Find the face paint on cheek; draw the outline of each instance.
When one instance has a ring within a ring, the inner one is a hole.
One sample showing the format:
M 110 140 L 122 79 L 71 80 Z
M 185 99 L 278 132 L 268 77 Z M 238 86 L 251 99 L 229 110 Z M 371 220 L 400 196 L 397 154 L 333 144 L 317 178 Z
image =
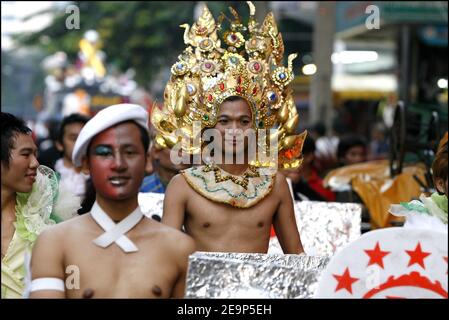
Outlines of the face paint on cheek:
M 108 197 L 116 198 L 119 194 L 119 188 L 116 187 L 111 184 L 108 177 L 107 176 L 104 172 L 99 172 L 101 173 L 92 173 L 91 175 L 93 183 L 98 192 Z M 98 167 L 97 165 L 97 170 L 101 170 L 99 165 Z M 106 171 L 109 168 L 105 168 Z
M 101 133 L 96 137 L 95 137 L 93 142 L 95 146 L 90 157 L 90 167 L 92 182 L 99 193 L 111 198 L 116 198 L 120 193 L 120 188 L 113 186 L 110 181 L 110 178 L 117 174 L 111 169 L 116 165 L 115 161 L 116 161 L 113 147 L 117 145 L 117 134 L 115 128 L 110 128 Z

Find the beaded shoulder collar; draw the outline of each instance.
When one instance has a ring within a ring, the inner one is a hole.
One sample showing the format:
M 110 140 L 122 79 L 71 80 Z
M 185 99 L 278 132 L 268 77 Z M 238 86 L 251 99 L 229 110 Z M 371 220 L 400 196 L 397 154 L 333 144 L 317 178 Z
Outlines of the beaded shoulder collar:
M 188 183 L 196 192 L 208 199 L 220 203 L 225 203 L 238 208 L 247 208 L 252 207 L 268 195 L 271 191 L 273 187 L 275 179 L 275 175 L 264 175 L 260 174 L 259 169 L 255 167 L 251 166 L 240 176 L 230 174 L 213 164 L 209 164 L 190 168 L 181 172 Z

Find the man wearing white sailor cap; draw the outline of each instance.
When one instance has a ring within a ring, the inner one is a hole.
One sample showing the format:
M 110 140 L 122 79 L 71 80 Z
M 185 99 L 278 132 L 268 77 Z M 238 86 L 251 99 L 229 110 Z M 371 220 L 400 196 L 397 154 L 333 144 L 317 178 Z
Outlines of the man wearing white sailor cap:
M 86 173 L 90 173 L 96 192 L 96 199 L 91 212 L 45 230 L 38 239 L 33 250 L 31 265 L 31 297 L 74 298 L 162 298 L 183 297 L 188 255 L 194 251 L 194 242 L 190 237 L 177 230 L 145 217 L 139 209 L 138 200 L 138 191 L 144 177 L 149 139 L 147 126 L 148 114 L 141 106 L 132 104 L 117 104 L 109 107 L 99 112 L 83 127 L 76 141 L 73 153 L 73 163 Z

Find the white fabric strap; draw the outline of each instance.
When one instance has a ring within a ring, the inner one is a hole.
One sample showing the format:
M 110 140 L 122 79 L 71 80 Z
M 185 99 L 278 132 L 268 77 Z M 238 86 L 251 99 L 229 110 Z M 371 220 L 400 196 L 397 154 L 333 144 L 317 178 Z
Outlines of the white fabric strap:
M 52 290 L 65 292 L 65 288 L 64 281 L 58 278 L 40 278 L 33 280 L 31 283 L 31 287 L 30 292 L 33 292 L 43 290 Z
M 105 248 L 115 242 L 124 252 L 135 252 L 139 250 L 129 238 L 125 236 L 126 233 L 137 225 L 144 216 L 139 206 L 130 214 L 124 219 L 117 224 L 103 211 L 96 201 L 92 208 L 91 213 L 92 217 L 103 230 L 106 232 L 92 241 L 99 246 Z

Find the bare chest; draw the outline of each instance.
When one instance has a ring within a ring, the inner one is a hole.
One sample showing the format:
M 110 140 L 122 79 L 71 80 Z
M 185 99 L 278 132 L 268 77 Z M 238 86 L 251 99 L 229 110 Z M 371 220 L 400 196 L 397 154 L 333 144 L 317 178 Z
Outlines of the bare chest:
M 186 207 L 186 224 L 191 227 L 212 230 L 218 228 L 231 228 L 245 230 L 257 230 L 263 228 L 270 227 L 272 221 L 277 209 L 278 203 L 275 198 L 271 194 L 252 207 L 246 208 L 240 208 L 234 207 L 228 204 L 220 203 L 207 199 L 199 194 L 192 192 L 192 196 L 190 197 Z
M 86 238 L 66 251 L 65 262 L 66 281 L 67 293 L 69 297 L 82 297 L 86 295 L 91 295 L 95 298 L 170 298 L 171 290 L 177 278 L 178 272 L 174 263 L 161 247 L 156 244 L 151 244 L 146 241 L 133 241 L 140 250 L 132 253 L 126 253 L 114 243 L 106 248 L 102 248 L 92 243 L 91 239 Z

